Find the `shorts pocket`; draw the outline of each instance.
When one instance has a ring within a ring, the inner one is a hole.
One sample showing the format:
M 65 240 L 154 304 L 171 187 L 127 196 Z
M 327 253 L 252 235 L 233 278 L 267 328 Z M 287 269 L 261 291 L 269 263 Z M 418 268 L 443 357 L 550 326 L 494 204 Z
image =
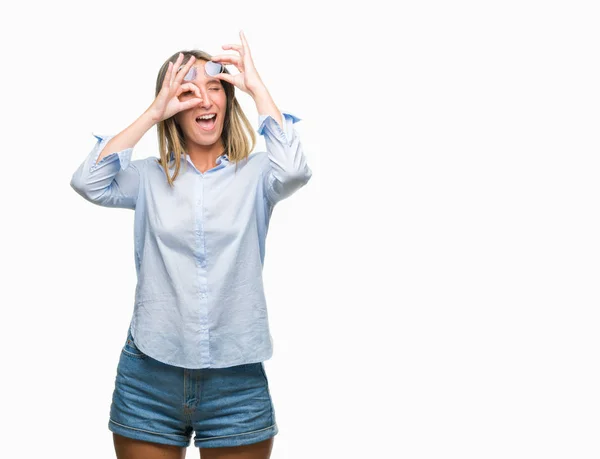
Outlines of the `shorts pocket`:
M 130 357 L 141 359 L 146 358 L 146 355 L 139 350 L 135 344 L 134 340 L 131 334 L 131 330 L 128 328 L 127 338 L 122 350 L 122 353 Z

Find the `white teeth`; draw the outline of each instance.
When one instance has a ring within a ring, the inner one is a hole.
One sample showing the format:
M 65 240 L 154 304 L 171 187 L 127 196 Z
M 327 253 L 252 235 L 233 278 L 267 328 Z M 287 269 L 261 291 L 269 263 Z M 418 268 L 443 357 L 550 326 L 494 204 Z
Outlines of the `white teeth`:
M 211 115 L 206 115 L 200 116 L 196 119 L 198 120 L 199 119 L 211 119 L 217 115 L 213 114 L 209 114 Z

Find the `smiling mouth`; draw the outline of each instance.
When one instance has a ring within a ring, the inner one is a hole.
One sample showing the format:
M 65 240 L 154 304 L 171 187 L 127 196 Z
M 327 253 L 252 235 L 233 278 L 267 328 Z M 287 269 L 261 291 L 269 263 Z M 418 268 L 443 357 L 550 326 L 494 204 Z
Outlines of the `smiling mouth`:
M 196 122 L 200 127 L 202 129 L 208 131 L 212 130 L 215 127 L 216 123 L 217 115 L 215 114 L 212 114 L 208 115 L 203 115 L 196 117 Z

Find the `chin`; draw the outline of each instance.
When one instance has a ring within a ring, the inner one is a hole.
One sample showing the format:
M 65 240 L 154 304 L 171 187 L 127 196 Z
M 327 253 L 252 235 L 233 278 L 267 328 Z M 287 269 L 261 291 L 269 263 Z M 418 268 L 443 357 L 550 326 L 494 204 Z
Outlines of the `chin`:
M 221 132 L 210 134 L 212 135 L 206 135 L 198 134 L 196 131 L 191 137 L 192 141 L 197 144 L 203 146 L 212 146 L 220 140 L 221 136 Z

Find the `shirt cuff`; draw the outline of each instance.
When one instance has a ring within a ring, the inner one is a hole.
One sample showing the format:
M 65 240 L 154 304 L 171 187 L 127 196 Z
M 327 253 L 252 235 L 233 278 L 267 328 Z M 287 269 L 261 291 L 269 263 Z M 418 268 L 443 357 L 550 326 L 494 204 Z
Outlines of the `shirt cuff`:
M 92 157 L 92 166 L 90 171 L 92 171 L 107 163 L 111 162 L 117 158 L 120 164 L 120 169 L 124 170 L 130 165 L 133 148 L 127 148 L 127 149 L 112 153 L 104 157 L 97 164 L 96 162 L 102 151 L 106 145 L 115 135 L 99 135 L 93 134 L 98 141 L 90 156 Z
M 259 115 L 259 126 L 257 130 L 260 136 L 261 135 L 271 134 L 288 144 L 288 146 L 293 137 L 293 124 L 302 120 L 289 112 L 282 111 L 283 129 L 271 115 Z

